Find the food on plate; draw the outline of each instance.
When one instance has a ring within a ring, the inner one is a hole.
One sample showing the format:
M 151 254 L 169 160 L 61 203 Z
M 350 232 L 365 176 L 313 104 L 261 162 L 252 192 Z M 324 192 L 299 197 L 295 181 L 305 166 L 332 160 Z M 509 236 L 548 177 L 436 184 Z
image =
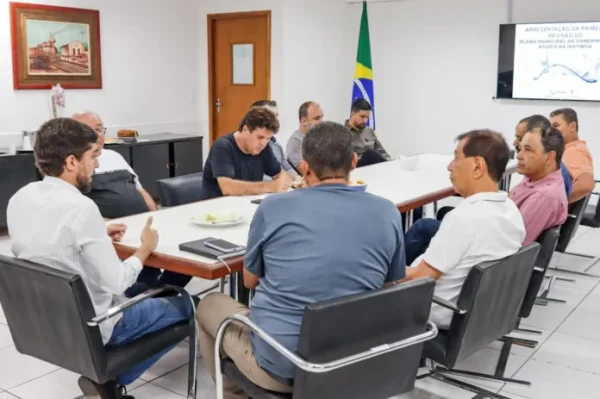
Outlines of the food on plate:
M 364 180 L 360 179 L 352 179 L 349 181 L 349 185 L 352 186 L 356 186 L 365 185 L 365 184 Z
M 240 219 L 240 215 L 234 212 L 229 212 L 225 213 L 208 213 L 195 219 L 211 223 L 220 223 L 235 222 Z

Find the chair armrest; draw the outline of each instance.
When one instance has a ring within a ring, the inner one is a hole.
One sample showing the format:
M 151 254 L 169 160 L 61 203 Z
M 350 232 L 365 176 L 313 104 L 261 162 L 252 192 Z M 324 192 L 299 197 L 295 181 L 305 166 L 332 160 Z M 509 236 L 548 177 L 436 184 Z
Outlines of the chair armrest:
M 319 364 L 310 362 L 302 358 L 287 349 L 246 317 L 238 314 L 233 314 L 225 319 L 218 329 L 216 337 L 215 348 L 216 370 L 221 370 L 221 361 L 220 357 L 222 340 L 227 325 L 235 321 L 240 323 L 246 326 L 273 348 L 293 363 L 298 367 L 308 372 L 317 373 L 323 373 L 331 371 L 397 350 L 418 344 L 432 339 L 436 337 L 438 333 L 438 329 L 434 323 L 430 321 L 427 322 L 427 331 L 421 334 L 388 344 L 381 345 L 360 353 L 326 363 Z
M 433 303 L 435 303 L 441 306 L 461 315 L 463 315 L 467 313 L 467 311 L 465 310 L 459 309 L 456 305 L 451 302 L 436 296 L 434 296 L 433 299 Z
M 123 312 L 127 309 L 145 300 L 168 291 L 176 291 L 182 295 L 188 293 L 183 288 L 171 286 L 165 286 L 163 287 L 155 288 L 144 292 L 132 298 L 120 305 L 118 305 L 108 309 L 104 314 L 98 315 L 86 323 L 90 327 L 96 327 L 101 323 Z M 190 298 L 192 302 L 192 307 L 194 307 L 194 301 Z

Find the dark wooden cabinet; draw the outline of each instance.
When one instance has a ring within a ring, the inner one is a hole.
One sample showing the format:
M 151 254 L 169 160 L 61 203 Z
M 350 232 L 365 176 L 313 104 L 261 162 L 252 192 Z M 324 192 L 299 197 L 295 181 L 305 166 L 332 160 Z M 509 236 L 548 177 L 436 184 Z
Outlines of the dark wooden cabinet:
M 106 148 L 116 151 L 130 164 L 138 176 L 142 185 L 154 198 L 158 198 L 158 193 L 156 181 L 160 179 L 201 172 L 203 168 L 203 137 L 197 136 L 163 133 L 165 134 L 144 135 L 136 143 L 107 144 Z M 0 230 L 6 227 L 6 210 L 9 199 L 23 186 L 40 178 L 35 167 L 32 153 L 11 155 L 0 155 Z
M 9 200 L 20 188 L 39 179 L 34 163 L 33 153 L 28 154 L 6 155 L 0 157 L 0 229 L 7 227 L 6 212 Z
M 137 174 L 142 186 L 152 197 L 158 197 L 158 187 L 156 183 L 157 180 L 171 177 L 171 168 L 169 150 L 169 143 L 161 143 L 132 147 L 132 166 Z
M 131 151 L 132 153 L 132 148 L 131 146 L 121 145 L 114 145 L 116 146 L 112 146 L 106 147 L 119 153 L 125 160 L 129 165 L 132 165 L 132 159 Z
M 181 176 L 201 172 L 203 169 L 203 145 L 202 140 L 192 140 L 184 142 L 177 142 L 173 143 L 173 157 L 172 161 L 174 164 L 174 176 Z

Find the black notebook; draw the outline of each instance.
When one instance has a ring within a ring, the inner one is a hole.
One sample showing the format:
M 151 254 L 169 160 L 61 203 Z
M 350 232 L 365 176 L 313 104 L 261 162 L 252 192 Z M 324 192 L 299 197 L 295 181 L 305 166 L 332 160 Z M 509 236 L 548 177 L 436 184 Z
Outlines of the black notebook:
M 179 249 L 181 250 L 212 259 L 226 259 L 235 257 L 243 255 L 245 252 L 245 247 L 243 250 L 231 253 L 222 252 L 213 248 L 208 247 L 204 245 L 206 238 L 202 239 L 179 244 Z

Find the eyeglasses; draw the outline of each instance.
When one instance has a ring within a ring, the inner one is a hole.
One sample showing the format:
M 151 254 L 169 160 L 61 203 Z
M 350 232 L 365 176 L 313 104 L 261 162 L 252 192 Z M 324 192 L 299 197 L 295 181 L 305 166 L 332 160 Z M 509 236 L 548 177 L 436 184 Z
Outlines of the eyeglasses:
M 98 133 L 100 133 L 105 134 L 107 130 L 107 128 L 105 127 L 103 128 L 97 128 L 94 130 Z

